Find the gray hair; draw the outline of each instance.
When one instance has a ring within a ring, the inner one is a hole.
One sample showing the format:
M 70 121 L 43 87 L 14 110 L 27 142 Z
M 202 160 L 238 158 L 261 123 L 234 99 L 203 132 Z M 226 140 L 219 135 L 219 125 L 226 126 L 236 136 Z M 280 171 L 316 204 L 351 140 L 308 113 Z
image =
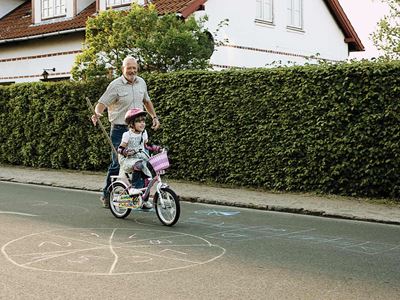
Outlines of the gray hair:
M 134 57 L 130 56 L 128 56 L 124 58 L 122 65 L 122 67 L 125 67 L 126 66 L 128 61 L 131 60 L 133 60 L 136 64 L 137 62 L 137 61 Z

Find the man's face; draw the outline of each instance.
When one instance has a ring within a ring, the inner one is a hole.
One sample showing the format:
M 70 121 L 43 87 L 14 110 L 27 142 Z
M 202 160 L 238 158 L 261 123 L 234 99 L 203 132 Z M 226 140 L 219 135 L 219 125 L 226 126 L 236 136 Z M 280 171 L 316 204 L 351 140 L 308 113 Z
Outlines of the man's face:
M 133 82 L 134 82 L 137 74 L 138 69 L 137 62 L 133 60 L 128 60 L 126 64 L 123 68 L 123 70 L 122 68 L 123 74 L 128 81 Z

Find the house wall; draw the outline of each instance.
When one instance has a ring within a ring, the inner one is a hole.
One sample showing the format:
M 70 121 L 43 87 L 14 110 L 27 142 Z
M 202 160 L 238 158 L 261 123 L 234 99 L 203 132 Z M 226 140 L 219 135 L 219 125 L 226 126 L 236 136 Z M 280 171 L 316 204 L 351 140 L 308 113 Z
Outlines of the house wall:
M 78 14 L 88 6 L 95 1 L 91 0 L 75 0 L 77 4 L 77 14 Z
M 306 57 L 320 53 L 319 58 L 338 61 L 348 59 L 348 46 L 344 41 L 344 35 L 334 20 L 325 4 L 322 0 L 303 0 L 303 31 L 287 29 L 287 1 L 274 0 L 274 21 L 272 25 L 255 23 L 256 0 L 242 0 L 233 2 L 229 0 L 208 0 L 205 4 L 205 11 L 195 13 L 197 17 L 207 14 L 209 20 L 205 25 L 213 35 L 219 22 L 226 18 L 229 19 L 229 25 L 220 30 L 217 39 L 222 40 L 227 37 L 229 46 L 218 46 L 211 58 L 211 63 L 218 68 L 231 66 L 238 67 L 260 67 L 267 66 L 274 62 L 280 61 L 284 64 L 291 62 L 302 64 L 316 61 Z
M 0 1 L 0 18 L 1 18 L 20 5 L 26 1 L 22 0 L 8 0 L 6 1 Z
M 207 13 L 209 20 L 206 25 L 210 32 L 214 33 L 219 22 L 226 18 L 230 20 L 228 26 L 221 29 L 218 36 L 218 40 L 229 39 L 229 43 L 224 46 L 218 46 L 211 58 L 211 62 L 216 70 L 228 67 L 262 67 L 269 66 L 274 62 L 280 62 L 285 65 L 291 62 L 302 64 L 315 61 L 307 57 L 320 53 L 319 58 L 333 60 L 346 60 L 348 56 L 348 46 L 344 41 L 344 36 L 325 4 L 323 0 L 303 0 L 304 24 L 303 31 L 298 31 L 287 28 L 287 1 L 279 0 L 274 0 L 274 21 L 272 25 L 261 24 L 255 22 L 256 0 L 208 0 L 205 4 L 205 11 L 195 12 L 197 18 Z M 85 32 L 81 32 L 33 40 L 27 40 L 16 43 L 0 44 L 0 82 L 13 82 L 36 81 L 42 79 L 43 68 L 56 68 L 56 74 L 49 72 L 52 76 L 64 77 L 69 76 L 76 55 L 81 52 Z M 76 13 L 95 0 L 66 0 L 68 16 L 73 13 L 72 7 L 76 4 Z M 40 0 L 33 0 L 36 15 L 35 20 L 40 20 Z M 100 8 L 105 7 L 106 0 L 98 0 Z M 8 0 L 7 5 L 24 1 Z M 53 19 L 45 22 L 54 22 L 61 19 Z
M 84 32 L 78 32 L 60 36 L 49 37 L 40 39 L 28 40 L 16 43 L 0 44 L 0 82 L 14 82 L 39 81 L 43 79 L 42 74 L 45 69 L 57 68 L 55 72 L 48 70 L 49 78 L 66 77 L 70 77 L 70 71 L 74 62 L 76 55 L 80 53 L 82 48 L 82 44 L 84 40 Z M 62 43 L 59 42 L 62 37 Z

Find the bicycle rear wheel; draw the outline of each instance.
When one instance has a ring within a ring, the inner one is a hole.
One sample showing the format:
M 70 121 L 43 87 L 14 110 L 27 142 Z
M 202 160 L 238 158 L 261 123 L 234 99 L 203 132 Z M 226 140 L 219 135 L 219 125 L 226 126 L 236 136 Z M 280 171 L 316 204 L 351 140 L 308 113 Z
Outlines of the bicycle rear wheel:
M 110 193 L 110 209 L 113 215 L 118 218 L 124 218 L 128 216 L 131 212 L 131 209 L 129 208 L 120 207 L 118 204 L 121 198 L 121 196 L 125 196 L 128 195 L 128 192 L 125 185 L 120 182 L 116 182 L 118 183 L 113 183 L 112 186 Z
M 160 193 L 157 192 L 154 197 L 154 201 L 155 209 L 157 216 L 161 222 L 163 224 L 167 226 L 172 226 L 178 221 L 180 214 L 180 204 L 179 199 L 175 192 L 169 188 L 165 187 L 160 189 Z

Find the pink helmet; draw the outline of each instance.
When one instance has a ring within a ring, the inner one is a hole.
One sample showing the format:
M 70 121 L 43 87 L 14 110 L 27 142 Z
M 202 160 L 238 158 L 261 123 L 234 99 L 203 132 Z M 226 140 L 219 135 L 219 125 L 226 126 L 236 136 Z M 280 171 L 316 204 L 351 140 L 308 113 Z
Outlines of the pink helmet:
M 139 108 L 132 108 L 127 111 L 125 115 L 125 121 L 128 125 L 137 117 L 142 116 L 146 116 L 147 113 L 141 109 Z

